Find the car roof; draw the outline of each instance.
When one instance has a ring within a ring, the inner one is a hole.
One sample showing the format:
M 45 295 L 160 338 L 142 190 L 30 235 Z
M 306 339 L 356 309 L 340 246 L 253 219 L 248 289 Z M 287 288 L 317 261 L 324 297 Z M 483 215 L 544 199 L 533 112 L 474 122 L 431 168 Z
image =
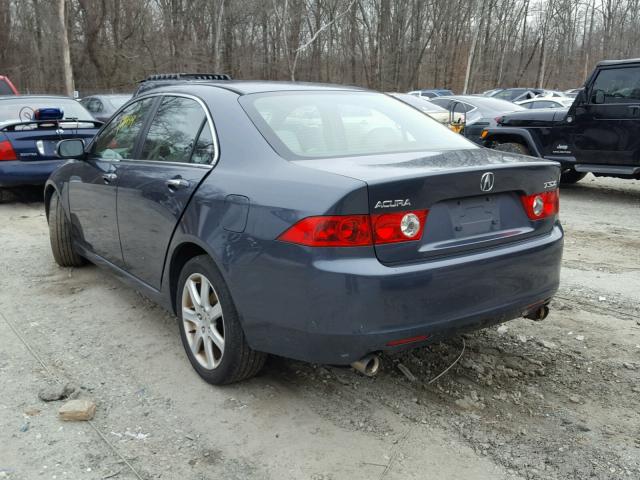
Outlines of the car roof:
M 605 66 L 623 64 L 629 64 L 640 63 L 640 58 L 636 58 L 634 59 L 612 60 L 605 60 L 598 62 L 596 66 Z
M 83 99 L 90 98 L 101 98 L 122 97 L 130 97 L 133 95 L 130 93 L 114 93 L 110 94 L 96 94 L 84 96 Z
M 210 86 L 225 89 L 241 95 L 260 93 L 290 91 L 370 91 L 360 87 L 331 84 L 304 82 L 276 81 L 240 80 L 192 80 L 190 81 L 178 81 L 167 83 L 158 82 L 158 85 L 144 90 L 138 95 L 144 95 L 148 93 L 155 92 L 171 87 Z
M 73 98 L 67 96 L 61 95 L 42 95 L 33 94 L 29 95 L 1 95 L 0 100 L 11 100 L 18 101 L 28 99 L 62 99 L 73 100 Z

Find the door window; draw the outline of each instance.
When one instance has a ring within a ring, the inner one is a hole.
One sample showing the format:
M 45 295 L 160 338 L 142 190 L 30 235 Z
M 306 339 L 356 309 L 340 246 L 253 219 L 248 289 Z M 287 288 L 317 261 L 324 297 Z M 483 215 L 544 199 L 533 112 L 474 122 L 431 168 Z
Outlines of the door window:
M 604 96 L 604 102 L 598 102 L 607 104 L 618 103 L 640 103 L 640 67 L 626 67 L 628 68 L 606 69 L 601 71 L 598 75 L 594 83 L 592 90 L 592 99 L 593 103 L 597 91 L 603 92 Z
M 156 98 L 146 98 L 130 105 L 113 118 L 102 131 L 94 143 L 92 150 L 92 156 L 96 158 L 114 160 L 132 159 L 138 136 L 145 122 L 146 117 L 155 99 Z
M 143 145 L 141 159 L 178 163 L 188 163 L 192 156 L 197 135 L 206 117 L 203 109 L 198 102 L 190 98 L 165 96 L 162 101 L 154 117 Z

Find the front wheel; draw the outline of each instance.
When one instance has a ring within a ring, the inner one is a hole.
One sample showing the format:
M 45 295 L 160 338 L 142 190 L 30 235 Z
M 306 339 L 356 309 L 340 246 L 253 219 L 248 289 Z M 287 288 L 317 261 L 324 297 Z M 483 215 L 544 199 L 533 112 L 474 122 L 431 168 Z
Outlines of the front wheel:
M 196 372 L 207 382 L 216 385 L 238 382 L 256 375 L 262 368 L 266 359 L 266 354 L 252 350 L 247 343 L 230 293 L 214 262 L 205 254 L 189 260 L 183 268 L 179 279 L 176 302 L 178 313 L 181 338 L 189 360 Z
M 586 172 L 578 172 L 572 168 L 568 168 L 561 173 L 560 182 L 562 184 L 574 184 L 583 179 L 587 174 Z

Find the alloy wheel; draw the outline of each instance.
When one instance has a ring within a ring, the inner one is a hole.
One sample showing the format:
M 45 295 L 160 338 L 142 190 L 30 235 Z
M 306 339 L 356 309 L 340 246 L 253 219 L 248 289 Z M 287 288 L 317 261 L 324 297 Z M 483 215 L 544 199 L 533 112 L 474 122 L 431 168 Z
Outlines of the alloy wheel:
M 224 354 L 225 341 L 224 320 L 221 303 L 212 283 L 202 274 L 194 273 L 189 276 L 184 285 L 182 295 L 182 318 L 185 334 L 191 353 L 201 366 L 209 371 L 218 367 Z

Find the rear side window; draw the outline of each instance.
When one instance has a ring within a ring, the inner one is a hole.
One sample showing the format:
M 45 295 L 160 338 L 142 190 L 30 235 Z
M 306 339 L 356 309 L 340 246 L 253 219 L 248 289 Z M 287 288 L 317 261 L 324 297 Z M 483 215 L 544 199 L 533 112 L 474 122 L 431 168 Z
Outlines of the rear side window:
M 0 79 L 0 95 L 12 95 L 16 94 L 14 92 L 9 85 L 4 79 Z
M 191 158 L 197 136 L 206 118 L 204 110 L 198 102 L 190 98 L 166 96 L 162 100 L 154 117 L 143 145 L 141 159 L 179 163 L 188 163 Z
M 113 160 L 132 159 L 138 136 L 144 124 L 155 98 L 147 98 L 131 104 L 124 109 L 109 122 L 96 139 L 92 151 L 92 155 L 97 158 Z
M 628 67 L 626 68 L 606 69 L 600 71 L 594 83 L 592 90 L 592 96 L 594 96 L 596 91 L 601 90 L 604 94 L 604 104 L 617 103 L 640 103 L 640 67 Z
M 215 147 L 211 129 L 208 121 L 205 121 L 203 125 L 195 145 L 191 159 L 191 163 L 200 164 L 211 164 L 214 159 L 215 153 Z
M 292 159 L 317 159 L 344 156 L 452 149 L 468 149 L 477 147 L 462 137 L 415 109 L 386 95 L 370 92 L 327 92 L 306 91 L 302 92 L 284 92 L 244 95 L 240 100 L 242 105 L 263 135 L 282 157 Z
M 430 99 L 429 101 L 447 110 L 450 102 L 451 104 L 451 100 L 447 99 L 440 99 L 436 97 L 437 98 Z

